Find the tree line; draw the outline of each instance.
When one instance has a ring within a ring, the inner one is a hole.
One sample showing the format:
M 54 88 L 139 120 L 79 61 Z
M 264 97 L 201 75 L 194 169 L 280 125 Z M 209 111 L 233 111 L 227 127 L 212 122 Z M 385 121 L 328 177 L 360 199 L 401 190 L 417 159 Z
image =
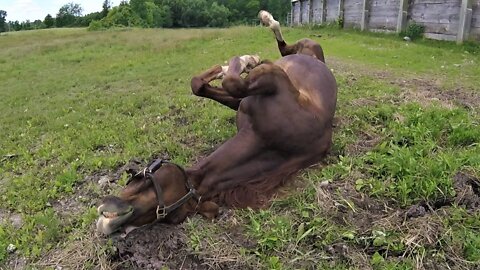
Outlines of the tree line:
M 59 27 L 88 27 L 93 30 L 114 27 L 142 27 L 149 28 L 162 27 L 166 28 L 189 27 L 223 27 L 240 24 L 250 24 L 256 22 L 258 11 L 264 9 L 269 11 L 282 22 L 285 22 L 290 11 L 291 0 L 138 0 L 122 1 L 118 6 L 112 7 L 109 0 L 104 0 L 101 11 L 82 15 L 83 10 L 80 4 L 70 3 L 63 5 L 59 10 L 55 17 L 49 14 L 43 20 L 36 20 L 32 22 L 28 20 L 23 22 L 15 21 L 6 22 L 7 11 L 0 10 L 0 32 L 26 30 Z

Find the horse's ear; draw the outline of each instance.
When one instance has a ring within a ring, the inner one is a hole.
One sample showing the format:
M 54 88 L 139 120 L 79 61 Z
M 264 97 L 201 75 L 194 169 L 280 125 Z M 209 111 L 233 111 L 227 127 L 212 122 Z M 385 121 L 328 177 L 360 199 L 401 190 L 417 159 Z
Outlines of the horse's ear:
M 199 206 L 198 213 L 199 213 L 206 218 L 212 220 L 218 215 L 219 211 L 219 206 L 215 203 L 211 201 L 204 201 L 206 202 L 202 202 Z

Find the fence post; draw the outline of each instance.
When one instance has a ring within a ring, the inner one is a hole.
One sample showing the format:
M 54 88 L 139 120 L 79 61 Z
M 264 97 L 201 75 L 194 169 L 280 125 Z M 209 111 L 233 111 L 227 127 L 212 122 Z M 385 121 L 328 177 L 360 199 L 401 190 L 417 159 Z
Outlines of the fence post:
M 407 22 L 408 8 L 409 1 L 407 0 L 400 0 L 400 5 L 397 22 L 397 26 L 396 30 L 398 34 L 406 29 Z
M 344 16 L 344 0 L 339 0 L 338 15 L 338 19 L 341 27 L 343 28 Z
M 328 0 L 322 0 L 322 7 L 321 20 L 321 24 L 325 23 L 326 22 L 327 10 L 326 11 L 327 6 L 326 1 Z
M 299 24 L 302 25 L 303 25 L 303 7 L 302 2 L 305 0 L 299 0 L 298 3 L 300 5 L 299 8 Z
M 463 41 L 467 40 L 469 35 L 472 19 L 472 0 L 462 0 L 459 19 L 459 29 L 457 33 L 457 44 L 459 44 L 463 43 Z
M 313 14 L 313 1 L 311 0 L 309 0 L 309 24 L 313 24 L 314 23 Z
M 367 22 L 369 15 L 369 13 L 368 0 L 363 0 L 362 16 L 361 21 L 361 29 L 362 31 L 367 30 L 368 26 L 368 22 Z

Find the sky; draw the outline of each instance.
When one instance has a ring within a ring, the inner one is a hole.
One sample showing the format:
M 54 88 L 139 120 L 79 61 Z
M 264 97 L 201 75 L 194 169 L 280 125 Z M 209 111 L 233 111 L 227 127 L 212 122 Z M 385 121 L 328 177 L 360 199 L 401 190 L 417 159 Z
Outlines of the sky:
M 0 0 L 0 10 L 5 10 L 7 13 L 6 21 L 23 21 L 27 20 L 33 21 L 39 19 L 43 21 L 46 15 L 49 14 L 55 17 L 61 7 L 65 4 L 72 2 L 80 4 L 83 9 L 82 15 L 85 15 L 92 12 L 101 11 L 104 0 Z M 120 2 L 120 0 L 110 0 L 111 6 L 117 6 Z

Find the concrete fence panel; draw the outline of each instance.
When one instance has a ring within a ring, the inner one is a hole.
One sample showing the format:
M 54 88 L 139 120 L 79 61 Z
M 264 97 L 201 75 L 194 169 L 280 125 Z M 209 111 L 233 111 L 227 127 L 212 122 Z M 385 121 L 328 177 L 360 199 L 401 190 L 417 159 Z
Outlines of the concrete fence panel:
M 333 22 L 338 20 L 339 14 L 339 0 L 323 0 L 326 1 L 326 22 Z
M 374 0 L 370 2 L 370 14 L 368 23 L 368 27 L 371 29 L 392 30 L 396 30 L 398 14 L 400 9 L 400 0 Z
M 414 21 L 414 22 L 425 26 L 425 32 L 432 37 L 438 36 L 440 38 L 451 40 L 455 40 L 457 32 L 459 28 L 459 22 L 460 8 L 462 0 L 416 0 L 409 6 L 409 21 Z
M 344 0 L 344 27 L 360 28 L 361 26 L 362 15 L 363 5 L 363 0 Z
M 425 26 L 425 36 L 430 38 L 451 40 L 455 40 L 460 43 L 468 39 L 480 40 L 480 0 L 293 0 L 292 5 L 292 25 L 329 23 L 343 19 L 344 27 L 351 27 L 363 30 L 382 30 L 399 32 L 405 29 L 408 24 L 415 23 Z

